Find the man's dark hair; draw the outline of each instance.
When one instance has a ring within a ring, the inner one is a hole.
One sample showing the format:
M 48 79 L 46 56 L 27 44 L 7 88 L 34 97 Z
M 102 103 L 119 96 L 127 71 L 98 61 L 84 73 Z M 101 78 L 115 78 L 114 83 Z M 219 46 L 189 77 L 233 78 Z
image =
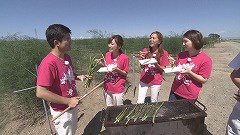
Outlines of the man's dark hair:
M 47 41 L 51 47 L 52 48 L 54 48 L 54 40 L 58 40 L 58 41 L 62 42 L 62 40 L 67 34 L 71 34 L 71 30 L 67 27 L 61 24 L 53 24 L 51 25 L 47 28 L 45 35 L 46 35 L 46 37 Z

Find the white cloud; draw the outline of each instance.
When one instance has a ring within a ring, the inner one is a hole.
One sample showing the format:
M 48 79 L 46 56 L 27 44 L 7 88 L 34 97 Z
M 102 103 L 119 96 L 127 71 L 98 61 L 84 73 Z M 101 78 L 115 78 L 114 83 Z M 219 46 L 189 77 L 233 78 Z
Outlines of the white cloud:
M 223 34 L 227 31 L 222 30 L 222 31 L 217 32 L 217 34 Z

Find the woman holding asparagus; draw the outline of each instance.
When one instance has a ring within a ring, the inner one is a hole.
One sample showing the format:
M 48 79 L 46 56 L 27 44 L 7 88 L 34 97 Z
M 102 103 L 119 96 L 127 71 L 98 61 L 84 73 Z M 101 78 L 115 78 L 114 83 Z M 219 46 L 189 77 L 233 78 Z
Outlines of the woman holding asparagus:
M 107 66 L 109 71 L 105 75 L 104 82 L 105 80 L 104 87 L 104 95 L 107 107 L 108 106 L 119 105 L 123 105 L 123 94 L 125 86 L 126 80 L 127 75 L 129 71 L 129 59 L 127 55 L 123 53 L 121 49 L 123 45 L 123 38 L 119 35 L 113 35 L 108 41 L 109 52 L 106 53 L 104 62 L 100 61 L 97 62 L 103 66 Z
M 163 49 L 163 43 L 162 45 L 163 39 L 163 37 L 161 33 L 157 31 L 153 32 L 152 32 L 149 39 L 150 45 L 149 43 L 149 48 L 145 48 L 141 51 L 140 52 L 140 59 L 151 58 L 155 58 L 157 62 L 158 63 L 142 65 L 143 70 L 140 78 L 139 88 L 138 97 L 137 103 L 144 103 L 146 94 L 149 87 L 151 90 L 151 102 L 157 102 L 158 100 L 158 94 L 160 90 L 163 79 L 162 73 L 164 68 L 169 65 L 168 58 L 168 53 L 167 51 Z

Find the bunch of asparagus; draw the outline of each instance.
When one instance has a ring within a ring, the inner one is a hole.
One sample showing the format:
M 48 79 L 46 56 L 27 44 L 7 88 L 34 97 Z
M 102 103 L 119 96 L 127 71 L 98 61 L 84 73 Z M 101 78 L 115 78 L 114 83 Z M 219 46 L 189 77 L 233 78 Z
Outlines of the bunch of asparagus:
M 158 113 L 160 109 L 163 105 L 164 102 L 162 102 L 159 106 L 157 102 L 155 105 L 153 104 L 144 103 L 143 105 L 136 104 L 131 111 L 127 111 L 130 110 L 130 107 L 126 106 L 117 116 L 115 119 L 114 123 L 120 122 L 122 120 L 126 120 L 125 125 L 127 125 L 130 120 L 133 120 L 135 123 L 137 119 L 141 119 L 139 120 L 144 121 L 148 118 L 151 118 L 152 116 L 152 123 L 155 123 L 155 118 Z
M 89 76 L 93 76 L 93 74 L 98 64 L 96 60 L 95 61 L 95 57 L 90 57 L 89 66 L 88 67 L 88 71 L 87 75 Z M 84 80 L 84 86 L 85 88 L 89 88 L 90 86 L 90 82 L 91 84 L 92 79 L 89 79 L 87 76 Z

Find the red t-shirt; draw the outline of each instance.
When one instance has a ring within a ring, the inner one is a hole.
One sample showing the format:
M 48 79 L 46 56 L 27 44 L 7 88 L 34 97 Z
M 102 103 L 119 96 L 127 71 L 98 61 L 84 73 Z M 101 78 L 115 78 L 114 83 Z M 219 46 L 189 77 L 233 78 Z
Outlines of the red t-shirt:
M 191 69 L 191 71 L 197 74 L 202 76 L 204 78 L 209 78 L 211 73 L 212 67 L 212 62 L 211 58 L 204 53 L 205 52 L 200 52 L 200 53 L 194 56 L 189 57 L 188 54 L 189 53 L 185 51 L 178 54 L 178 56 L 176 60 L 176 65 L 179 66 L 185 65 L 186 66 Z M 200 91 L 202 87 L 202 83 L 198 82 L 191 77 L 190 75 L 177 73 L 174 79 L 171 90 L 176 94 L 184 98 L 189 99 L 197 99 Z
M 124 76 L 118 73 L 113 71 L 114 72 L 110 72 L 106 73 L 105 77 L 104 90 L 111 93 L 122 93 L 124 91 L 126 80 L 126 76 Z M 120 69 L 126 71 L 124 72 L 129 72 L 129 59 L 127 55 L 122 53 L 114 60 L 111 54 L 111 52 L 107 52 L 105 57 L 106 59 L 106 64 L 108 65 L 113 64 L 117 64 L 117 67 Z
M 68 98 L 77 96 L 77 92 L 76 88 L 75 77 L 73 70 L 72 62 L 70 56 L 66 54 L 64 56 L 64 60 L 61 59 L 57 57 L 51 53 L 49 53 L 42 61 L 39 67 L 38 68 L 37 85 L 40 86 L 48 86 L 50 91 L 54 93 L 64 97 L 68 97 Z M 68 106 L 69 105 L 62 104 L 50 103 L 51 107 L 56 111 L 61 111 L 65 110 Z
M 141 74 L 140 81 L 142 81 L 142 82 L 147 84 L 158 85 L 162 84 L 163 77 L 162 76 L 162 71 L 160 71 L 160 70 L 156 68 L 154 64 L 145 64 Z M 168 56 L 168 52 L 165 50 L 163 50 L 164 53 L 163 54 L 160 58 L 159 63 L 157 63 L 161 66 L 167 66 L 169 65 Z M 158 52 L 153 52 L 151 57 L 156 59 L 157 53 Z M 145 48 L 141 51 L 146 52 L 147 50 L 147 48 Z

